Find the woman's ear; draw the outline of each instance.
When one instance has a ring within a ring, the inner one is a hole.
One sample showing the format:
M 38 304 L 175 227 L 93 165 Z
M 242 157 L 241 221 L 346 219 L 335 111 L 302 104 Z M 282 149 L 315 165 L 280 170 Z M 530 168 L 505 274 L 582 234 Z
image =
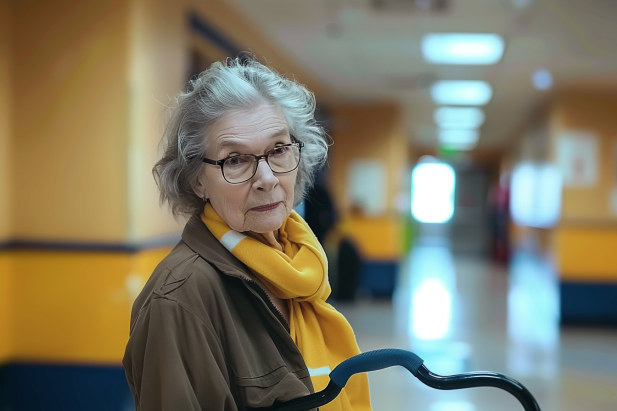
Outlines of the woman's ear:
M 192 188 L 195 194 L 200 198 L 204 199 L 204 202 L 208 197 L 207 190 L 205 184 L 203 184 L 202 180 L 202 176 L 200 175 L 197 179 L 192 185 Z

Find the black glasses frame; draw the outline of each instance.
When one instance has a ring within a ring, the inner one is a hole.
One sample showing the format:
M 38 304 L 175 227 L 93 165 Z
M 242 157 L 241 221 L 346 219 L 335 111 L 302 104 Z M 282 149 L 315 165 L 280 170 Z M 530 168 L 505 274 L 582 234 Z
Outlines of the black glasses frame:
M 219 166 L 224 179 L 230 184 L 240 184 L 245 182 L 253 178 L 257 171 L 260 159 L 264 159 L 270 168 L 273 173 L 279 174 L 283 174 L 291 172 L 297 169 L 300 163 L 301 159 L 302 148 L 304 147 L 304 142 L 297 142 L 293 143 L 276 146 L 263 155 L 243 154 L 233 155 L 220 160 L 214 160 L 203 157 L 202 162 L 213 165 Z M 223 168 L 226 161 L 239 156 L 253 156 L 256 160 L 256 166 L 251 176 L 243 181 L 237 182 L 230 182 L 225 176 Z M 273 170 L 271 165 L 270 165 L 268 157 L 272 151 L 278 148 L 283 147 L 292 147 L 294 146 L 299 149 L 299 155 L 298 162 L 294 168 L 288 171 L 284 172 L 277 172 Z

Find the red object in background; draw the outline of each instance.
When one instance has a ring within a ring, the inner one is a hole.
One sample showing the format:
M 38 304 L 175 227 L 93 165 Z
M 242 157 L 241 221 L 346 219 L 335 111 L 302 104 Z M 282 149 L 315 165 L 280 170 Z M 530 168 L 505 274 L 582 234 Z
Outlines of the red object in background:
M 509 210 L 510 194 L 509 184 L 503 181 L 498 185 L 491 189 L 489 196 L 489 207 L 491 211 L 492 240 L 491 255 L 494 261 L 505 264 L 509 263 L 510 253 L 510 249 L 508 228 L 509 224 L 510 214 Z

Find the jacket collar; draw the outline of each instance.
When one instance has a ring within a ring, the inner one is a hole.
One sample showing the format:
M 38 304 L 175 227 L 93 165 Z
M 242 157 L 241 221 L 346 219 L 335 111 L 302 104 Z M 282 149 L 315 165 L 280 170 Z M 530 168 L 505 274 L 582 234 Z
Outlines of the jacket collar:
M 199 215 L 193 215 L 186 224 L 182 234 L 182 239 L 191 249 L 197 253 L 208 262 L 217 267 L 219 270 L 228 275 L 245 279 L 250 280 L 249 276 L 246 273 L 248 268 L 220 243 L 212 233 L 208 229 L 201 219 Z

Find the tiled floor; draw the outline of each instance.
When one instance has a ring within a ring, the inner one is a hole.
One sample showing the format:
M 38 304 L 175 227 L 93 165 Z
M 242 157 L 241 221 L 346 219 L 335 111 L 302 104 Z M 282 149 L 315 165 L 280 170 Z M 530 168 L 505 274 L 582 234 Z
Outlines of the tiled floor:
M 334 303 L 347 317 L 355 330 L 360 348 L 364 351 L 382 348 L 400 348 L 412 351 L 424 359 L 426 367 L 438 374 L 452 374 L 471 371 L 488 370 L 503 373 L 520 381 L 533 393 L 543 411 L 617 411 L 617 329 L 563 328 L 558 327 L 558 295 L 555 277 L 549 265 L 529 255 L 517 254 L 508 268 L 501 268 L 479 258 L 454 256 L 441 244 L 430 244 L 414 248 L 405 264 L 393 302 L 364 300 L 349 304 Z M 522 406 L 509 393 L 493 388 L 478 388 L 455 391 L 441 391 L 424 386 L 403 368 L 398 367 L 369 373 L 374 411 L 420 410 L 433 411 L 454 411 L 523 410 Z

